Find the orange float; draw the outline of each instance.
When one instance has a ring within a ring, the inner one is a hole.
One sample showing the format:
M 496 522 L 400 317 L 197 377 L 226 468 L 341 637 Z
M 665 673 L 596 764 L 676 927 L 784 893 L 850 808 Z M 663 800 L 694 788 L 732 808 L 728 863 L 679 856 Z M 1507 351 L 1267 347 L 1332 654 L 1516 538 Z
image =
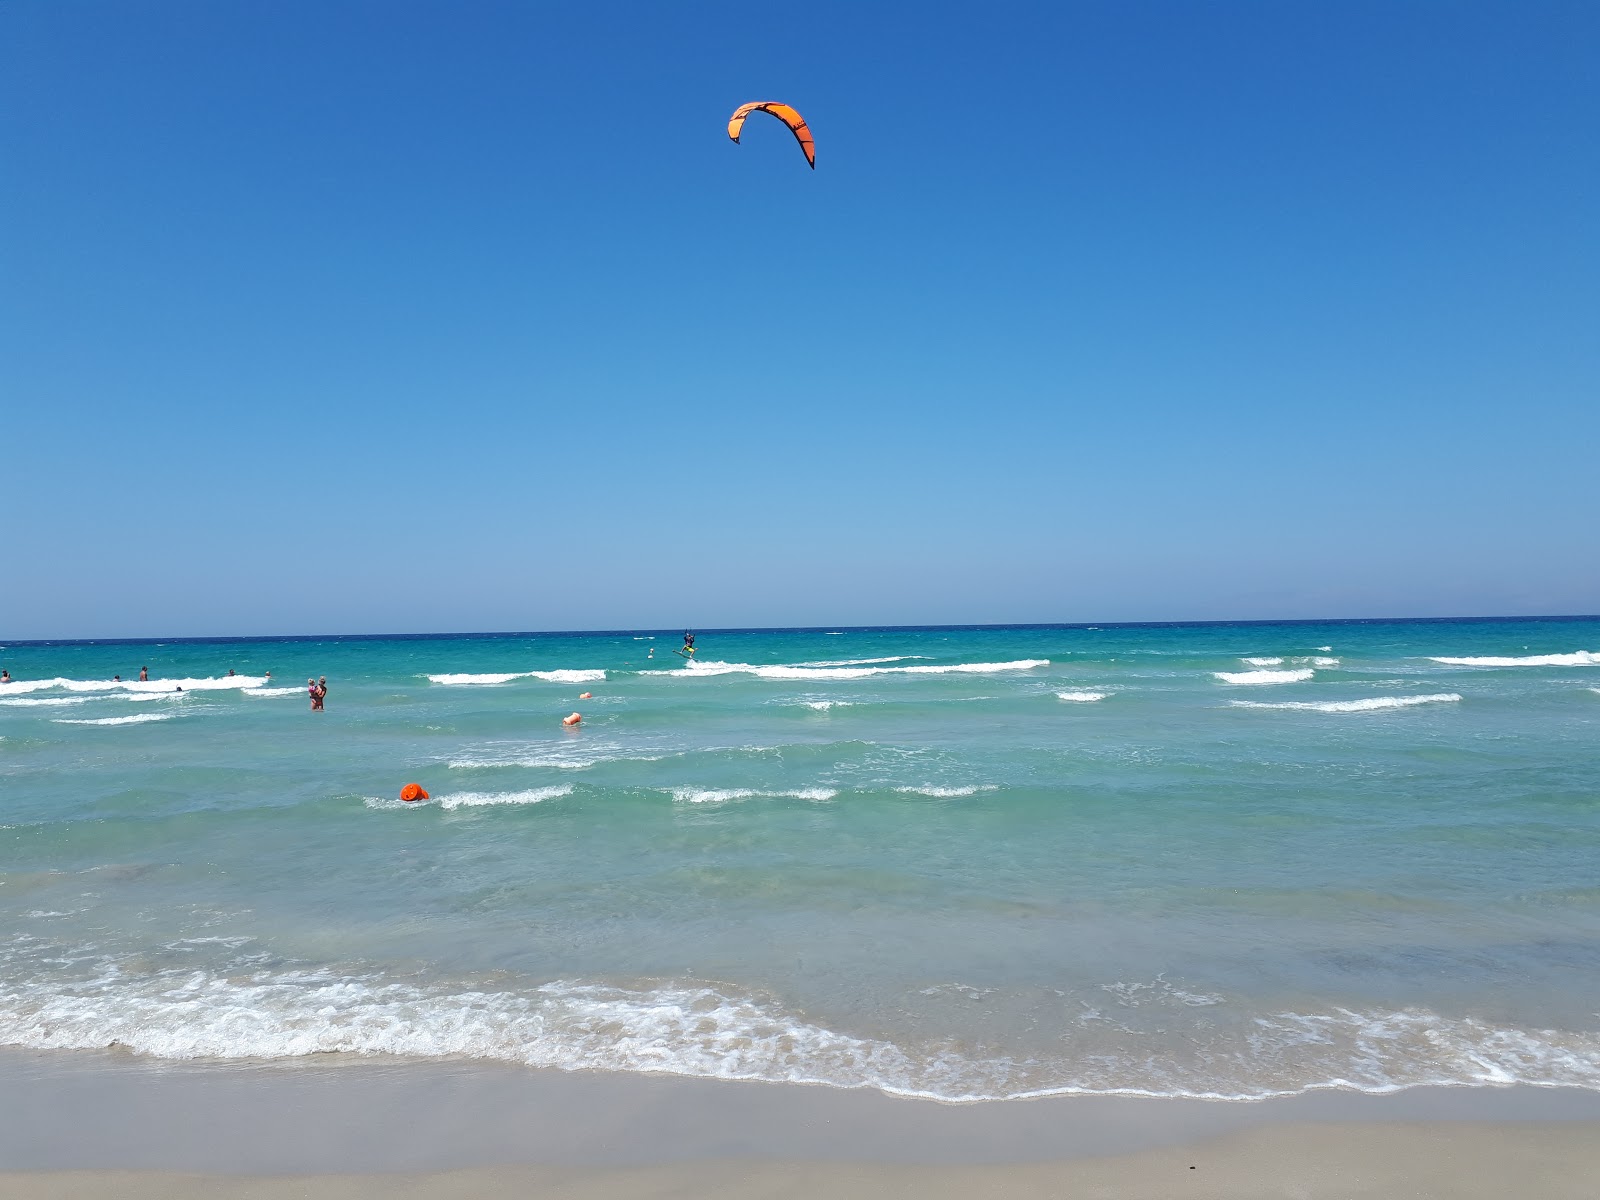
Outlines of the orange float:
M 399 798 L 405 802 L 412 802 L 430 799 L 429 794 L 418 784 L 414 782 L 405 785 L 401 790 Z
M 567 727 L 574 727 L 581 723 L 581 713 L 574 712 L 562 719 L 562 724 Z

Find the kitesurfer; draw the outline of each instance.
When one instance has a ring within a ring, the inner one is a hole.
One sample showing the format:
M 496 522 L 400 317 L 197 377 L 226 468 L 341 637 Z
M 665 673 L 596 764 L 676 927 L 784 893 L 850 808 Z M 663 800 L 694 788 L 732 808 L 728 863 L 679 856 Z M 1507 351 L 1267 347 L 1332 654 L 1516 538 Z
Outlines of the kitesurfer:
M 695 650 L 695 634 L 691 632 L 686 631 L 684 635 L 684 644 L 682 652 L 686 657 L 693 657 Z

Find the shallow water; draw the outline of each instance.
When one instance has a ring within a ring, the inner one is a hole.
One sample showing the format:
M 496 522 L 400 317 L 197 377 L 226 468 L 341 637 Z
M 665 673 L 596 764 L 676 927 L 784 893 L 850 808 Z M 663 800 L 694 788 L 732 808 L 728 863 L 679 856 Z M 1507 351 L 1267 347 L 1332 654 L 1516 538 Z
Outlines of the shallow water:
M 152 1056 L 237 1058 L 347 1051 L 832 1083 L 959 1099 L 1070 1090 L 1251 1097 L 1317 1088 L 1525 1082 L 1600 1087 L 1600 763 L 1600 620 L 704 633 L 692 668 L 666 634 L 6 646 L 0 659 L 18 681 L 0 690 L 0 1045 L 42 1048 L 123 1045 Z M 329 709 L 312 715 L 298 680 L 329 675 Z M 433 795 L 415 806 L 395 798 L 414 779 Z M 144 663 L 155 683 L 116 686 Z

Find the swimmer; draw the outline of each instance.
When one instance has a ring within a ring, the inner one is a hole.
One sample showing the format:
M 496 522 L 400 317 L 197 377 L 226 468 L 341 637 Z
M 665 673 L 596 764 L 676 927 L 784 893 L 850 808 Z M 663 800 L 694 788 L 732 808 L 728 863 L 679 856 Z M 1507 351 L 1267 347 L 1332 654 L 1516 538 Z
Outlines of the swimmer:
M 139 674 L 139 682 L 148 681 L 148 670 L 147 666 L 141 666 Z
M 0 683 L 8 683 L 12 682 L 9 671 L 4 669 L 0 669 Z
M 114 674 L 112 682 L 121 682 L 120 674 Z
M 231 677 L 235 676 L 235 671 L 231 667 L 227 672 L 227 676 Z

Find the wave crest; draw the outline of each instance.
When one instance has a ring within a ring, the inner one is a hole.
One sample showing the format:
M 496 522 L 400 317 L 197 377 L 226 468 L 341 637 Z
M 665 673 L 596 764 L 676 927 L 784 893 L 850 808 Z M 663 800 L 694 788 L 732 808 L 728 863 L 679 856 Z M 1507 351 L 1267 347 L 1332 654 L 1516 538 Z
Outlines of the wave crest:
M 1274 703 L 1239 700 L 1230 701 L 1230 706 L 1257 709 L 1270 709 L 1332 713 L 1346 713 L 1391 710 L 1429 704 L 1460 702 L 1463 696 L 1453 693 L 1416 696 L 1394 697 L 1378 697 L 1346 701 L 1314 702 L 1284 702 Z
M 1473 667 L 1563 666 L 1600 666 L 1600 653 L 1585 651 L 1576 652 L 1525 656 L 1443 657 L 1430 657 L 1430 661 L 1445 665 Z
M 1314 677 L 1314 670 L 1309 668 L 1285 670 L 1268 669 L 1242 672 L 1213 672 L 1214 676 L 1223 682 L 1233 685 L 1265 685 L 1307 681 Z

